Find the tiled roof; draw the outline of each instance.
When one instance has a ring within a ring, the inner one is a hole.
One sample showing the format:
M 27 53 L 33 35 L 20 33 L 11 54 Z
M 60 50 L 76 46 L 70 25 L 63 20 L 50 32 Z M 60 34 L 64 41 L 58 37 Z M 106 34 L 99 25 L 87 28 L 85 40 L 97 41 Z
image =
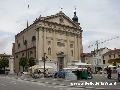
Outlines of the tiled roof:
M 81 56 L 88 56 L 86 57 L 92 56 L 92 53 L 81 53 Z
M 102 55 L 108 55 L 115 54 L 119 54 L 120 53 L 120 49 L 114 49 L 116 50 L 111 50 L 107 52 L 104 54 Z

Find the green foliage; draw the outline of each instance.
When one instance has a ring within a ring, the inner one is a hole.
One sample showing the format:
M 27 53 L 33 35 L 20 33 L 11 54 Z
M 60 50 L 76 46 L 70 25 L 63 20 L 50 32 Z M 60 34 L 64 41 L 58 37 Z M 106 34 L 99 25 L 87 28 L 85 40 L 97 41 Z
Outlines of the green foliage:
M 29 67 L 36 65 L 35 64 L 35 59 L 32 57 L 30 57 L 28 63 L 29 63 Z
M 28 59 L 25 57 L 21 57 L 19 60 L 19 65 L 23 67 L 23 71 L 24 71 L 24 67 L 27 66 L 28 66 Z
M 4 68 L 9 66 L 9 59 L 7 58 L 1 58 L 0 61 L 0 66 L 1 70 L 2 68 L 6 69 Z

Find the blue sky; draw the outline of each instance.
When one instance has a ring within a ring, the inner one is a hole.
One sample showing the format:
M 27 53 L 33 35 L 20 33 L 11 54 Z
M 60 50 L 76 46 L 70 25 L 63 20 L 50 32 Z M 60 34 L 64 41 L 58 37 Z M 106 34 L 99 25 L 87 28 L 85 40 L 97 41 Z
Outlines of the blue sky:
M 22 0 L 0 0 L 0 53 L 12 54 L 12 43 L 14 42 L 14 38 L 16 34 L 23 30 L 25 27 L 26 29 L 27 13 L 27 6 L 30 5 L 28 17 L 29 17 L 29 24 L 32 24 L 34 20 L 40 16 L 46 16 L 53 15 L 59 12 L 60 9 L 59 9 L 61 5 L 63 7 L 63 11 L 68 17 L 72 18 L 73 16 L 74 6 L 76 6 L 77 15 L 79 19 L 80 25 L 82 27 L 83 31 L 83 46 L 84 52 L 89 52 L 95 48 L 97 47 L 95 46 L 88 48 L 89 45 L 95 44 L 96 40 L 102 41 L 113 38 L 120 35 L 119 28 L 120 30 L 120 0 L 71 0 L 73 1 L 67 0 Z M 120 48 L 120 45 L 119 38 L 115 38 L 117 39 L 113 39 L 105 43 L 99 45 L 99 48 L 103 47 L 107 47 L 111 49 L 118 48 Z

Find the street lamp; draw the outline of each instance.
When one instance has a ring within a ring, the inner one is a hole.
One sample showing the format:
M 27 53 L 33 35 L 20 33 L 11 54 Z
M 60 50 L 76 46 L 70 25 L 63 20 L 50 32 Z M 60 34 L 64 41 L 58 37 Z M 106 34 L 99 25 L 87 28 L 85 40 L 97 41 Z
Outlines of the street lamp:
M 46 53 L 44 53 L 44 57 L 43 55 L 42 59 L 44 63 L 44 79 L 45 77 L 45 61 L 46 61 L 48 57 L 47 58 Z

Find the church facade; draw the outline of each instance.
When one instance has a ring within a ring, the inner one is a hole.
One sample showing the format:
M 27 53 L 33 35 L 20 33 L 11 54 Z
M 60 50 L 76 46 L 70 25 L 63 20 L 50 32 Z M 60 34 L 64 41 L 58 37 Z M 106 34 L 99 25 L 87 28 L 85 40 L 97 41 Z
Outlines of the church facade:
M 15 41 L 15 60 L 16 70 L 20 69 L 18 61 L 21 56 L 26 56 L 27 58 L 32 57 L 33 57 L 36 59 L 36 63 L 40 65 L 43 65 L 43 57 L 47 57 L 46 60 L 46 64 L 56 68 L 56 70 L 61 70 L 66 67 L 67 67 L 69 62 L 74 61 L 81 61 L 80 54 L 83 53 L 82 42 L 82 31 L 83 31 L 78 22 L 78 17 L 76 16 L 76 12 L 74 12 L 74 17 L 71 19 L 67 16 L 61 11 L 60 12 L 54 15 L 49 16 L 45 17 L 41 17 L 41 16 L 34 21 L 34 23 L 24 30 L 17 35 L 16 34 Z

